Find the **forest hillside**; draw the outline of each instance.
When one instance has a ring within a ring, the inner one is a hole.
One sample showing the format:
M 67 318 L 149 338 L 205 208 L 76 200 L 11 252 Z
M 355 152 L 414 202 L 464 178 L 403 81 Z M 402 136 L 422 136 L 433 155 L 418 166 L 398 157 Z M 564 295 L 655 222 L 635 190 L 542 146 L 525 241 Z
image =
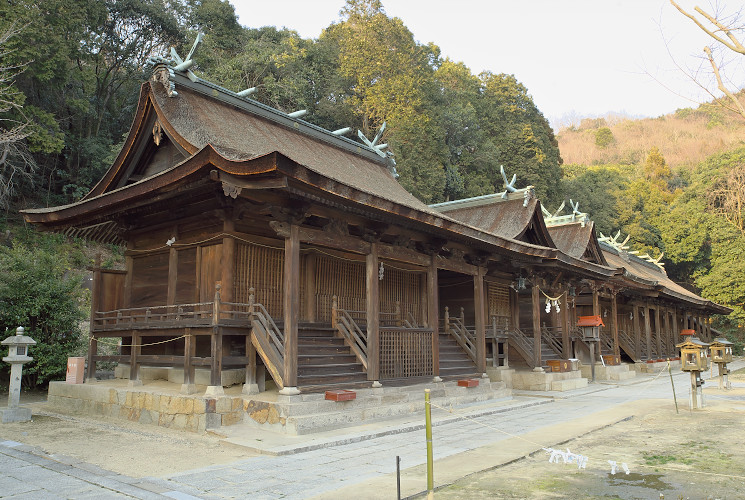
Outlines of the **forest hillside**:
M 475 74 L 462 63 L 449 59 L 435 43 L 418 43 L 402 19 L 389 16 L 380 0 L 348 0 L 338 18 L 315 39 L 303 39 L 295 31 L 270 27 L 252 28 L 239 25 L 233 6 L 226 0 L 20 0 L 0 3 L 0 228 L 6 234 L 0 249 L 0 303 L 8 300 L 28 275 L 49 280 L 50 290 L 73 270 L 91 266 L 91 252 L 80 249 L 90 242 L 74 242 L 74 257 L 57 259 L 69 241 L 25 235 L 18 209 L 61 205 L 79 200 L 98 182 L 118 154 L 135 112 L 141 84 L 150 77 L 149 57 L 168 55 L 171 48 L 185 56 L 200 33 L 205 34 L 191 68 L 197 76 L 233 91 L 256 87 L 251 98 L 286 112 L 308 110 L 303 119 L 332 131 L 348 127 L 371 138 L 386 126 L 379 142 L 388 144 L 404 187 L 425 202 L 432 203 L 502 191 L 500 167 L 517 176 L 517 188 L 533 184 L 542 203 L 553 211 L 570 198 L 592 217 L 601 233 L 629 235 L 632 247 L 656 257 L 662 253 L 670 277 L 714 301 L 733 307 L 735 312 L 717 324 L 737 332 L 745 314 L 745 120 L 710 104 L 654 119 L 617 121 L 592 118 L 556 136 L 519 76 L 500 72 L 500 68 Z M 39 308 L 40 298 L 25 293 L 30 308 L 6 309 L 5 324 L 40 324 L 56 316 Z M 64 369 L 65 352 L 54 353 L 54 365 Z M 62 302 L 52 293 L 46 302 L 51 309 Z M 80 312 L 67 314 L 68 324 L 77 324 Z M 83 296 L 73 299 L 71 308 L 86 302 Z M 39 374 L 51 378 L 56 367 Z

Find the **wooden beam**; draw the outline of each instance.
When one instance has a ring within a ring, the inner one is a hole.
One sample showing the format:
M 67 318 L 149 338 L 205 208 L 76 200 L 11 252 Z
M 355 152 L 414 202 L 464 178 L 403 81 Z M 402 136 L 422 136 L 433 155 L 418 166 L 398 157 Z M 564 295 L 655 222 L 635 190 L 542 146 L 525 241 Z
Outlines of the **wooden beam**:
M 298 241 L 303 243 L 316 245 L 339 249 L 364 254 L 369 254 L 371 244 L 353 236 L 347 236 L 324 232 L 325 231 L 309 228 L 301 227 L 284 222 L 276 221 L 271 221 L 270 225 L 275 232 L 280 236 L 286 239 L 290 238 L 291 227 L 295 227 L 298 233 Z
M 478 274 L 478 267 L 464 262 L 460 262 L 453 259 L 449 259 L 438 255 L 436 258 L 438 268 L 441 269 L 452 271 L 468 275 L 474 276 Z
M 660 322 L 660 308 L 659 304 L 656 304 L 654 309 L 655 313 L 655 328 L 656 342 L 657 352 L 658 358 L 663 356 L 664 354 L 662 351 L 662 330 Z
M 480 266 L 477 273 L 474 277 L 474 297 L 476 337 L 476 362 L 477 368 L 480 373 L 485 373 L 486 369 L 486 348 L 485 333 L 486 311 L 486 303 L 484 289 L 484 281 L 483 279 L 486 269 Z
M 370 251 L 366 257 L 366 312 L 368 344 L 368 380 L 379 382 L 380 351 L 379 342 L 379 276 L 378 271 L 379 261 L 377 252 L 378 246 L 377 242 L 370 244 Z
M 429 266 L 431 262 L 431 257 L 427 255 L 417 252 L 409 248 L 378 243 L 378 254 L 380 258 L 395 260 L 425 267 Z
M 299 297 L 299 272 L 300 242 L 300 229 L 296 224 L 288 225 L 288 230 L 285 241 L 284 278 L 284 323 L 285 335 L 284 372 L 283 383 L 285 388 L 297 388 L 297 373 L 298 351 L 297 347 L 298 337 Z

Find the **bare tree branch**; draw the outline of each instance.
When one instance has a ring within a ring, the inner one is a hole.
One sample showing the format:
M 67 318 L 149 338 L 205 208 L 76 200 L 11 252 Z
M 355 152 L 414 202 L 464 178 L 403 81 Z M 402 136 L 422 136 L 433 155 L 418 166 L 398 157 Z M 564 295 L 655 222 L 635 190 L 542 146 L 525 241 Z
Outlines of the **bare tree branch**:
M 737 108 L 739 114 L 745 119 L 745 108 L 736 96 L 723 84 L 719 69 L 713 58 L 711 50 L 707 45 L 704 50 L 712 67 L 712 69 L 716 78 L 718 87 L 734 104 Z

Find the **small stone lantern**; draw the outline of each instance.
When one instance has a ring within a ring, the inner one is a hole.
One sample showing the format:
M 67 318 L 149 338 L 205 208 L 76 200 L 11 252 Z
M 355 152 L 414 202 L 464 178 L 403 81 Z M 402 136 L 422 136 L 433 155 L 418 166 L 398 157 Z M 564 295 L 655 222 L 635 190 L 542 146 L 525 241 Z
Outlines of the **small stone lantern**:
M 1 359 L 11 365 L 11 369 L 9 389 L 8 404 L 7 408 L 0 408 L 1 422 L 3 423 L 27 421 L 31 419 L 31 409 L 19 407 L 20 399 L 21 383 L 22 365 L 33 360 L 28 354 L 28 347 L 37 344 L 32 338 L 25 336 L 23 327 L 18 327 L 16 331 L 16 335 L 7 338 L 0 343 L 9 347 L 9 355 Z
M 595 354 L 596 344 L 600 341 L 599 327 L 604 325 L 601 316 L 596 315 L 594 316 L 581 316 L 578 318 L 577 325 L 582 331 L 582 340 L 590 343 L 590 354 L 591 376 L 593 382 L 595 379 Z
M 728 378 L 729 371 L 727 367 L 727 363 L 731 362 L 733 358 L 732 353 L 733 343 L 723 338 L 716 338 L 711 344 L 710 348 L 711 354 L 711 359 L 712 363 L 716 363 L 718 367 L 719 377 L 719 389 L 729 389 L 730 385 Z
M 695 409 L 699 406 L 704 407 L 703 393 L 702 390 L 703 381 L 701 378 L 701 372 L 708 369 L 708 359 L 706 351 L 710 344 L 701 341 L 697 338 L 692 336 L 675 347 L 680 348 L 681 356 L 681 370 L 691 372 L 691 407 Z M 682 331 L 680 335 L 684 335 Z

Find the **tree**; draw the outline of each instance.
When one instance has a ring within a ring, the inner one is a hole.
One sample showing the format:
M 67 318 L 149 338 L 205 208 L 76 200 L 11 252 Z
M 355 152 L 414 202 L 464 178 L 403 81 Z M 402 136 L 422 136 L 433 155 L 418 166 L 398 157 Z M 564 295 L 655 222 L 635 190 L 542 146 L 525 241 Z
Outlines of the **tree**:
M 602 127 L 597 129 L 595 133 L 595 145 L 599 148 L 603 149 L 606 148 L 615 142 L 615 139 L 612 132 L 610 128 L 606 127 Z
M 739 14 L 729 17 L 719 13 L 713 15 L 698 7 L 693 8 L 699 17 L 685 10 L 674 0 L 670 0 L 671 4 L 682 14 L 690 19 L 714 41 L 713 46 L 706 46 L 703 50 L 711 67 L 717 83 L 717 87 L 727 98 L 729 102 L 715 96 L 713 92 L 706 87 L 700 84 L 704 88 L 714 97 L 715 101 L 724 107 L 733 111 L 745 118 L 745 107 L 739 99 L 736 94 L 740 89 L 734 91 L 726 86 L 723 79 L 721 64 L 715 60 L 712 47 L 716 50 L 725 49 L 741 55 L 745 55 L 745 47 L 737 37 L 738 33 L 742 31 L 742 26 L 738 26 Z
M 0 269 L 4 269 L 0 277 L 0 326 L 13 330 L 18 326 L 25 326 L 26 333 L 38 343 L 31 352 L 35 360 L 24 368 L 24 386 L 34 387 L 65 376 L 67 357 L 82 351 L 80 323 L 84 318 L 85 295 L 81 287 L 81 276 L 68 268 L 57 253 L 42 249 L 33 250 L 22 245 L 17 245 L 12 248 L 0 247 Z M 7 380 L 7 374 L 3 374 L 3 380 Z
M 21 67 L 0 65 L 0 207 L 7 208 L 10 199 L 13 195 L 18 177 L 23 177 L 30 179 L 36 168 L 36 163 L 29 153 L 24 140 L 31 134 L 30 120 L 21 113 L 25 96 L 15 88 L 14 83 L 15 78 L 22 69 Z M 6 48 L 7 40 L 21 32 L 13 23 L 4 32 L 0 33 L 0 60 L 4 60 L 8 53 Z

